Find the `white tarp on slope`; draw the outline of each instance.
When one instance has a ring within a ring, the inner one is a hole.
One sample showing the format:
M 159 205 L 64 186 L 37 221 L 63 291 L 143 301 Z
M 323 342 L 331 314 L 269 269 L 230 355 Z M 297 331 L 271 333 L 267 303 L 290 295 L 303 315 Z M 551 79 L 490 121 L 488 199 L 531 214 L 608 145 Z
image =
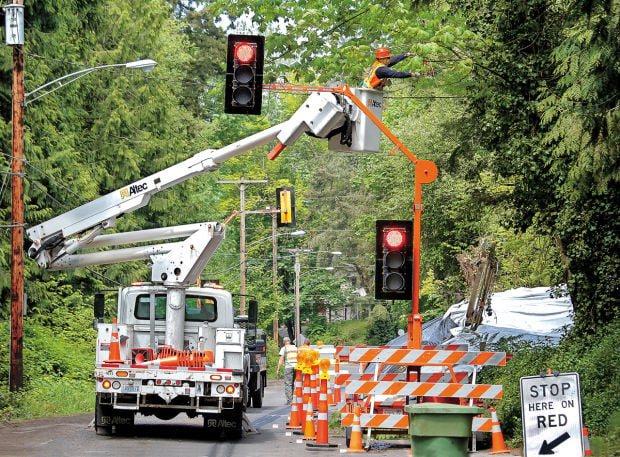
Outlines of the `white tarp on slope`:
M 558 343 L 566 328 L 571 326 L 573 309 L 569 296 L 555 298 L 551 296 L 549 287 L 539 287 L 535 288 L 518 288 L 492 294 L 491 301 L 492 315 L 488 316 L 485 311 L 482 323 L 475 332 L 464 327 L 465 315 L 468 305 L 466 301 L 451 306 L 443 317 L 434 319 L 423 325 L 423 345 L 445 344 L 470 344 L 470 350 L 480 349 L 480 343 L 485 343 L 486 350 L 490 350 L 494 343 L 498 343 L 502 338 L 514 338 L 522 341 Z M 387 345 L 406 345 L 406 335 L 401 335 Z

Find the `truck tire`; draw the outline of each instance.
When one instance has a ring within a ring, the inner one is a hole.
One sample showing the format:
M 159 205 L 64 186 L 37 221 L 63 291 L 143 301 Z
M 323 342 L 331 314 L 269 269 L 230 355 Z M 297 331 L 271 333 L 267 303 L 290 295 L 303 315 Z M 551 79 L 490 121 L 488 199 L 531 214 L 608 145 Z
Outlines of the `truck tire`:
M 350 446 L 351 437 L 352 433 L 352 427 L 348 426 L 349 427 L 345 427 L 345 440 L 346 448 L 348 449 Z
M 252 393 L 252 407 L 255 408 L 262 408 L 263 403 L 264 389 L 262 382 L 259 388 Z

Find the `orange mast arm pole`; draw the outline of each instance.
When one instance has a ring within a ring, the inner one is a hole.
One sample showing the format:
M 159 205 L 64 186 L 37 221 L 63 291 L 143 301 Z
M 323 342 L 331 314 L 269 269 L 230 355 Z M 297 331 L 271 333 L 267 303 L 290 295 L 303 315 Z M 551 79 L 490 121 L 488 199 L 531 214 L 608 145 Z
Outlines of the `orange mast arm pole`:
M 390 153 L 394 154 L 396 150 L 401 150 L 411 161 L 415 167 L 414 204 L 413 255 L 412 313 L 408 317 L 408 347 L 418 349 L 422 348 L 422 317 L 419 313 L 419 288 L 421 229 L 421 215 L 422 207 L 421 196 L 422 184 L 434 181 L 437 176 L 437 166 L 431 161 L 418 159 L 353 93 L 347 84 L 337 87 L 324 87 L 281 85 L 263 85 L 264 89 L 292 91 L 327 92 L 338 93 L 347 97 L 367 116 L 374 122 L 379 128 L 396 146 Z M 268 158 L 273 159 L 280 153 L 284 146 L 278 150 L 274 149 Z

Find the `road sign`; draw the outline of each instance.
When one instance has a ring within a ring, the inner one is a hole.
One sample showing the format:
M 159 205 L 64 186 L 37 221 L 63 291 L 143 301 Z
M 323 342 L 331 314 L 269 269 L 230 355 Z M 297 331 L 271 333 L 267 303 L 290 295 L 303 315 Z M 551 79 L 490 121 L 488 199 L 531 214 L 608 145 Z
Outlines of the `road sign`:
M 553 455 L 564 457 L 583 457 L 584 453 L 582 439 L 582 416 L 579 377 L 578 373 L 567 373 L 557 375 L 522 377 L 520 381 L 524 445 L 525 457 L 531 457 Z

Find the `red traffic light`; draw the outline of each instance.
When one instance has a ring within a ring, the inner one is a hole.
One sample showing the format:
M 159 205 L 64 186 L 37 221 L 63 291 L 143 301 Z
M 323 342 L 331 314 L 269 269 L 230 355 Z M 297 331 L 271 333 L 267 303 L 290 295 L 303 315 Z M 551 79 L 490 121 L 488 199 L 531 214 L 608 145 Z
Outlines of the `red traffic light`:
M 257 115 L 261 113 L 263 80 L 264 56 L 264 37 L 257 35 L 244 35 L 230 34 L 227 40 L 226 75 L 224 101 L 224 112 L 230 114 L 250 114 Z
M 397 229 L 389 229 L 385 234 L 385 242 L 388 248 L 393 249 L 397 249 L 401 247 L 405 244 L 406 240 L 406 235 L 403 230 Z
M 375 276 L 375 298 L 387 300 L 403 300 L 412 298 L 413 246 L 412 242 L 413 226 L 412 221 L 396 220 L 376 220 L 376 229 Z
M 247 63 L 253 60 L 255 56 L 255 49 L 251 44 L 247 43 L 238 43 L 235 48 L 235 58 L 242 63 Z

